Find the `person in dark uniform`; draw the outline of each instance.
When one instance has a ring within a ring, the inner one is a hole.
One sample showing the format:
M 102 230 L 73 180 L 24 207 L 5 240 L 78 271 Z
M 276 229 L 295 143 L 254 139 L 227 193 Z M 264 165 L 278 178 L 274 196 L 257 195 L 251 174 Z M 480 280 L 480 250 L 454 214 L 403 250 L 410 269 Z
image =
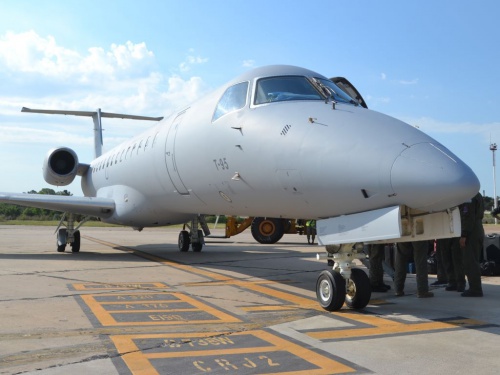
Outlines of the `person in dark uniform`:
M 459 241 L 459 248 L 462 250 L 463 268 L 470 288 L 466 290 L 460 295 L 464 297 L 483 297 L 481 278 L 480 258 L 483 247 L 484 235 L 484 229 L 482 224 L 482 220 L 484 215 L 484 205 L 482 195 L 478 193 L 469 201 L 464 203 L 459 206 L 460 211 L 462 232 Z
M 428 280 L 427 255 L 428 255 L 428 241 L 415 241 L 413 242 L 406 242 L 398 243 L 395 258 L 395 272 L 394 277 L 395 295 L 399 297 L 404 295 L 404 286 L 406 278 L 408 264 L 411 257 L 412 249 L 415 264 L 417 288 L 417 298 L 427 298 L 435 296 L 429 289 Z
M 438 239 L 438 245 L 442 253 L 442 258 L 448 281 L 445 291 L 453 291 L 464 292 L 465 288 L 465 276 L 463 266 L 462 252 L 459 245 L 459 238 L 455 237 L 455 238 Z
M 437 280 L 430 284 L 432 286 L 439 286 L 448 284 L 448 279 L 446 270 L 445 266 L 445 262 L 443 258 L 443 247 L 445 244 L 447 239 L 439 239 L 435 241 L 435 252 L 436 268 L 436 272 Z
M 383 282 L 383 265 L 385 248 L 385 244 L 373 244 L 368 247 L 369 263 L 369 276 L 372 292 L 386 292 L 392 288 Z

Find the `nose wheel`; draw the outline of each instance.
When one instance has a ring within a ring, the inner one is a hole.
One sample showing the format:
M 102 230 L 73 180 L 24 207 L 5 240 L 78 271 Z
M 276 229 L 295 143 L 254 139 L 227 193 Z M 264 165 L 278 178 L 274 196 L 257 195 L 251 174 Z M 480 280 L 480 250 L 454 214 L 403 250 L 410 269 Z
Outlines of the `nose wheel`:
M 316 289 L 316 293 L 318 301 L 323 308 L 328 311 L 336 311 L 340 309 L 344 303 L 346 295 L 345 280 L 338 272 L 333 272 L 325 269 L 320 275 L 317 280 Z
M 371 297 L 371 287 L 369 279 L 367 275 L 363 270 L 355 268 L 351 268 L 351 263 L 353 259 L 361 259 L 364 255 L 361 250 L 363 245 L 357 244 L 350 244 L 348 245 L 339 245 L 327 248 L 327 257 L 329 265 L 333 264 L 332 270 L 326 270 L 321 272 L 316 283 L 316 293 L 317 299 L 321 307 L 328 311 L 335 311 L 340 310 L 345 302 L 348 307 L 354 309 L 361 309 L 367 306 Z

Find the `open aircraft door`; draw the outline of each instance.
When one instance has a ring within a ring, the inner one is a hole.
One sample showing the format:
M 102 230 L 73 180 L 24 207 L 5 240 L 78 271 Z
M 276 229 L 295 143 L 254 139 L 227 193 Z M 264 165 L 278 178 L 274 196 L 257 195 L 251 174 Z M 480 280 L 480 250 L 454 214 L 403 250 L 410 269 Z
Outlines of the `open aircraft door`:
M 329 79 L 332 81 L 348 94 L 354 99 L 358 101 L 361 106 L 365 108 L 368 108 L 363 98 L 356 88 L 345 78 L 343 77 L 334 77 Z

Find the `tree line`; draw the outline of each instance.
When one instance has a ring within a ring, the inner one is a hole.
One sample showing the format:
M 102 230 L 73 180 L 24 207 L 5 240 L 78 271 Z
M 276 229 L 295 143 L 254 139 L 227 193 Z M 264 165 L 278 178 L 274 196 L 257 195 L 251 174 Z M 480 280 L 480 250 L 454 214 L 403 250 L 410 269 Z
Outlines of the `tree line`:
M 59 220 L 62 216 L 63 212 L 31 207 L 25 207 L 13 204 L 0 203 L 0 221 L 13 220 Z M 32 190 L 27 192 L 27 194 L 61 195 L 66 196 L 71 196 L 72 194 L 68 190 L 58 191 L 48 188 L 44 188 L 39 191 Z

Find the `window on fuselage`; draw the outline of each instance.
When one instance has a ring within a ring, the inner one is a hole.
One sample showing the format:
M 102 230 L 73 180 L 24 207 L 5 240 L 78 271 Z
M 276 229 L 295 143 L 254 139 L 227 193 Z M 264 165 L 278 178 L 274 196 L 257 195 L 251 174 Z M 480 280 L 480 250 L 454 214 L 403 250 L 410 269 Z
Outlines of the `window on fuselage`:
M 254 104 L 262 104 L 271 102 L 297 100 L 325 100 L 305 76 L 279 76 L 277 77 L 272 77 L 259 79 L 257 82 L 256 93 Z
M 244 107 L 246 103 L 249 82 L 241 82 L 230 87 L 225 91 L 218 103 L 215 110 L 212 121 L 215 121 L 219 118 L 231 112 L 235 111 Z

